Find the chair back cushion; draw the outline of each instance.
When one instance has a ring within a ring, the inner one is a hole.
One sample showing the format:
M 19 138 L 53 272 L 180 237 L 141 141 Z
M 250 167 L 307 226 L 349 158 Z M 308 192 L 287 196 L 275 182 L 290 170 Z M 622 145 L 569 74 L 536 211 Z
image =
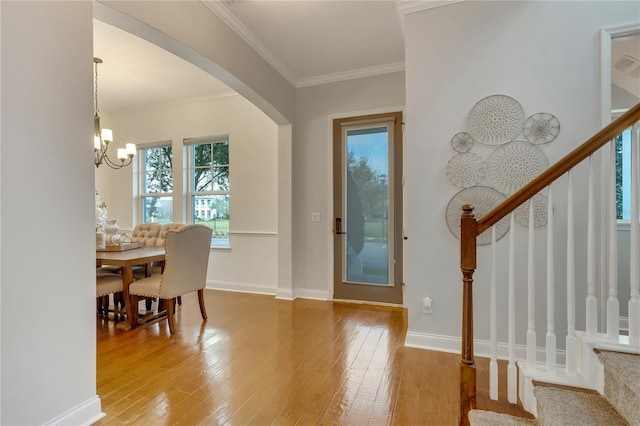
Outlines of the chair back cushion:
M 183 225 L 178 230 L 169 230 L 166 235 L 165 244 L 166 249 L 165 262 L 165 267 L 160 284 L 159 297 L 164 298 L 173 298 L 183 294 L 205 288 L 212 233 L 212 229 L 204 225 L 196 224 Z
M 131 238 L 132 242 L 143 242 L 147 246 L 155 246 L 160 233 L 161 226 L 157 223 L 152 223 L 143 223 L 137 224 L 134 228 L 132 232 Z
M 155 245 L 159 247 L 165 246 L 166 235 L 168 231 L 172 230 L 176 230 L 184 226 L 186 224 L 182 223 L 169 223 L 161 225 L 161 226 L 158 237 L 156 240 Z

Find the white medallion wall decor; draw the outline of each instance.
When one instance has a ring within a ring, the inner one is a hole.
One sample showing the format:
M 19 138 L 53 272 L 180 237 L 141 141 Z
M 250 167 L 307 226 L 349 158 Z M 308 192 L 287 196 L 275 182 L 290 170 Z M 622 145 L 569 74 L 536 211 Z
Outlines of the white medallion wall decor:
M 479 155 L 470 152 L 466 152 L 455 155 L 451 158 L 447 164 L 446 173 L 450 182 L 457 187 L 462 188 L 467 188 L 477 184 L 485 177 L 485 163 Z
M 529 227 L 529 221 L 530 203 L 533 202 L 534 212 L 534 227 L 537 228 L 543 226 L 547 223 L 547 216 L 548 212 L 547 201 L 547 197 L 542 194 L 536 194 L 533 198 L 520 205 L 515 211 L 515 218 L 518 223 L 525 227 Z
M 473 213 L 477 221 L 480 219 L 505 200 L 506 198 L 503 194 L 492 188 L 484 186 L 476 186 L 460 190 L 450 201 L 446 210 L 446 221 L 449 229 L 456 238 L 460 239 L 460 220 L 462 212 L 462 206 L 468 204 L 474 207 Z M 496 228 L 496 241 L 504 236 L 509 229 L 509 217 L 507 216 L 494 225 Z M 482 245 L 491 243 L 491 230 L 489 229 L 477 237 L 477 244 Z
M 474 105 L 469 114 L 468 121 L 469 132 L 474 139 L 481 143 L 489 145 L 500 145 L 516 138 L 522 132 L 524 121 L 524 110 L 518 101 L 511 97 L 504 95 L 494 95 L 483 98 Z
M 473 137 L 469 133 L 465 132 L 462 132 L 455 134 L 451 141 L 452 148 L 457 152 L 461 153 L 469 151 L 473 145 L 474 141 Z
M 477 221 L 507 198 L 526 185 L 548 168 L 548 159 L 539 146 L 556 140 L 560 132 L 560 122 L 553 114 L 541 112 L 526 116 L 522 105 L 511 96 L 496 94 L 481 98 L 471 109 L 467 117 L 467 130 L 456 133 L 450 140 L 451 147 L 457 153 L 446 164 L 446 175 L 451 184 L 462 189 L 450 201 L 446 210 L 446 223 L 454 237 L 459 238 L 462 205 L 471 204 Z M 514 210 L 514 217 L 522 226 L 529 227 L 529 205 L 533 203 L 533 224 L 535 228 L 543 226 L 547 223 L 547 196 L 538 194 Z M 495 225 L 497 240 L 509 231 L 510 216 L 508 215 Z M 485 158 L 471 151 L 476 142 L 493 147 L 493 151 Z M 491 231 L 487 230 L 477 238 L 477 244 L 489 244 L 491 239 Z
M 547 113 L 537 113 L 527 118 L 524 125 L 523 132 L 524 137 L 529 141 L 535 144 L 544 144 L 553 141 L 558 135 L 560 131 L 560 124 L 558 119 L 554 115 Z
M 490 154 L 487 160 L 487 178 L 494 188 L 506 195 L 512 194 L 527 184 L 542 172 L 548 168 L 548 161 L 546 156 L 538 146 L 526 141 L 512 141 L 497 148 Z

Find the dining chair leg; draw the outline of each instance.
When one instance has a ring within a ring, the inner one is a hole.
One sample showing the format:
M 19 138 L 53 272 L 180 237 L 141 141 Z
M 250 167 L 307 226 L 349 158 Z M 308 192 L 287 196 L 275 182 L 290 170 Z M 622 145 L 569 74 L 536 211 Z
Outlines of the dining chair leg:
M 109 306 L 110 304 L 109 297 L 108 295 L 102 297 L 102 311 L 103 317 L 108 318 L 109 316 Z
M 132 329 L 137 327 L 138 319 L 138 296 L 134 295 L 130 295 L 129 297 L 129 301 L 131 308 L 131 317 L 130 321 L 131 327 Z
M 177 304 L 180 305 L 182 304 L 182 300 L 181 296 L 178 296 L 177 299 Z
M 200 309 L 203 320 L 207 320 L 207 316 L 206 311 L 204 300 L 204 290 L 199 288 L 198 293 L 198 297 Z
M 167 300 L 167 319 L 169 327 L 170 333 L 170 334 L 174 334 L 175 332 L 175 304 L 176 302 L 175 298 L 172 298 Z
M 114 294 L 114 320 L 117 322 L 124 319 L 125 306 L 123 292 L 119 292 Z

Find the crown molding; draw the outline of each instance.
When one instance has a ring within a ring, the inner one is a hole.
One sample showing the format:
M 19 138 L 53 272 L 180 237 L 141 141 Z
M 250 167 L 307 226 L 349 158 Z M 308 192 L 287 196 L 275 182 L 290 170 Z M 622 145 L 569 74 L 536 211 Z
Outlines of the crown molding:
M 257 37 L 226 7 L 222 1 L 214 0 L 201 0 L 201 3 L 217 16 L 221 20 L 253 49 L 292 85 L 296 87 L 296 79 L 291 72 Z
M 297 88 L 319 85 L 354 79 L 403 71 L 405 70 L 405 62 L 394 63 L 340 72 L 313 77 L 306 78 L 298 80 L 296 87 Z
M 436 8 L 450 5 L 456 3 L 461 2 L 466 0 L 396 0 L 396 5 L 399 11 L 402 15 L 406 15 L 417 12 Z
M 201 3 L 220 19 L 253 49 L 292 85 L 296 88 L 305 87 L 348 80 L 396 72 L 400 71 L 404 71 L 404 62 L 394 63 L 352 70 L 306 78 L 297 79 L 287 67 L 277 58 L 273 52 L 260 41 L 227 7 L 222 1 L 216 0 L 201 0 Z M 426 3 L 449 3 L 463 0 L 455 0 L 453 1 L 430 1 Z M 425 1 L 407 1 L 407 3 L 425 3 Z

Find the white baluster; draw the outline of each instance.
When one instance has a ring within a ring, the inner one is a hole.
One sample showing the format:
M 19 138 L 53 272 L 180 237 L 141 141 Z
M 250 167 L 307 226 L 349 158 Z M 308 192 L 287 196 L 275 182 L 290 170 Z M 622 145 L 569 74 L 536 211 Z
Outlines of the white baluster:
M 615 162 L 616 158 L 615 147 L 615 141 L 610 142 L 611 152 L 609 168 L 610 174 L 610 182 L 608 206 L 609 241 L 608 274 L 607 322 L 607 338 L 613 341 L 618 341 L 619 337 L 619 302 L 617 296 L 617 267 L 617 224 L 616 193 L 616 171 Z
M 628 303 L 629 321 L 629 333 L 630 341 L 634 343 L 640 343 L 640 249 L 639 221 L 640 209 L 640 128 L 637 122 L 632 128 L 631 149 L 631 205 L 630 228 L 630 299 Z
M 594 336 L 597 334 L 598 326 L 598 303 L 596 295 L 596 241 L 595 237 L 596 231 L 596 218 L 594 182 L 595 168 L 593 156 L 589 156 L 589 163 L 588 192 L 588 217 L 587 240 L 587 281 L 586 314 L 586 327 L 587 335 Z
M 496 288 L 497 284 L 496 271 L 497 270 L 496 263 L 496 229 L 494 225 L 492 228 L 492 263 L 490 289 L 490 373 L 490 399 L 494 400 L 498 400 L 498 375 L 497 352 L 497 292 Z
M 575 251 L 574 228 L 574 216 L 572 171 L 568 171 L 568 188 L 567 201 L 568 205 L 567 216 L 567 324 L 566 347 L 566 373 L 570 375 L 575 375 L 577 370 L 577 341 L 575 331 Z
M 508 401 L 511 403 L 517 403 L 517 369 L 515 361 L 515 351 L 516 345 L 515 338 L 516 334 L 515 313 L 515 214 L 511 212 L 510 225 L 509 265 L 508 298 L 508 360 L 509 360 L 507 373 L 508 385 Z
M 529 202 L 528 257 L 528 273 L 527 286 L 528 290 L 527 294 L 528 300 L 528 317 L 527 340 L 527 367 L 531 369 L 536 369 L 536 346 L 537 348 L 535 325 L 535 251 L 534 236 L 535 222 L 534 224 L 535 208 L 532 198 Z
M 547 250 L 547 306 L 547 321 L 546 344 L 546 367 L 549 372 L 555 374 L 556 368 L 556 340 L 555 327 L 554 304 L 555 300 L 554 257 L 553 204 L 552 188 L 549 187 L 548 197 Z

